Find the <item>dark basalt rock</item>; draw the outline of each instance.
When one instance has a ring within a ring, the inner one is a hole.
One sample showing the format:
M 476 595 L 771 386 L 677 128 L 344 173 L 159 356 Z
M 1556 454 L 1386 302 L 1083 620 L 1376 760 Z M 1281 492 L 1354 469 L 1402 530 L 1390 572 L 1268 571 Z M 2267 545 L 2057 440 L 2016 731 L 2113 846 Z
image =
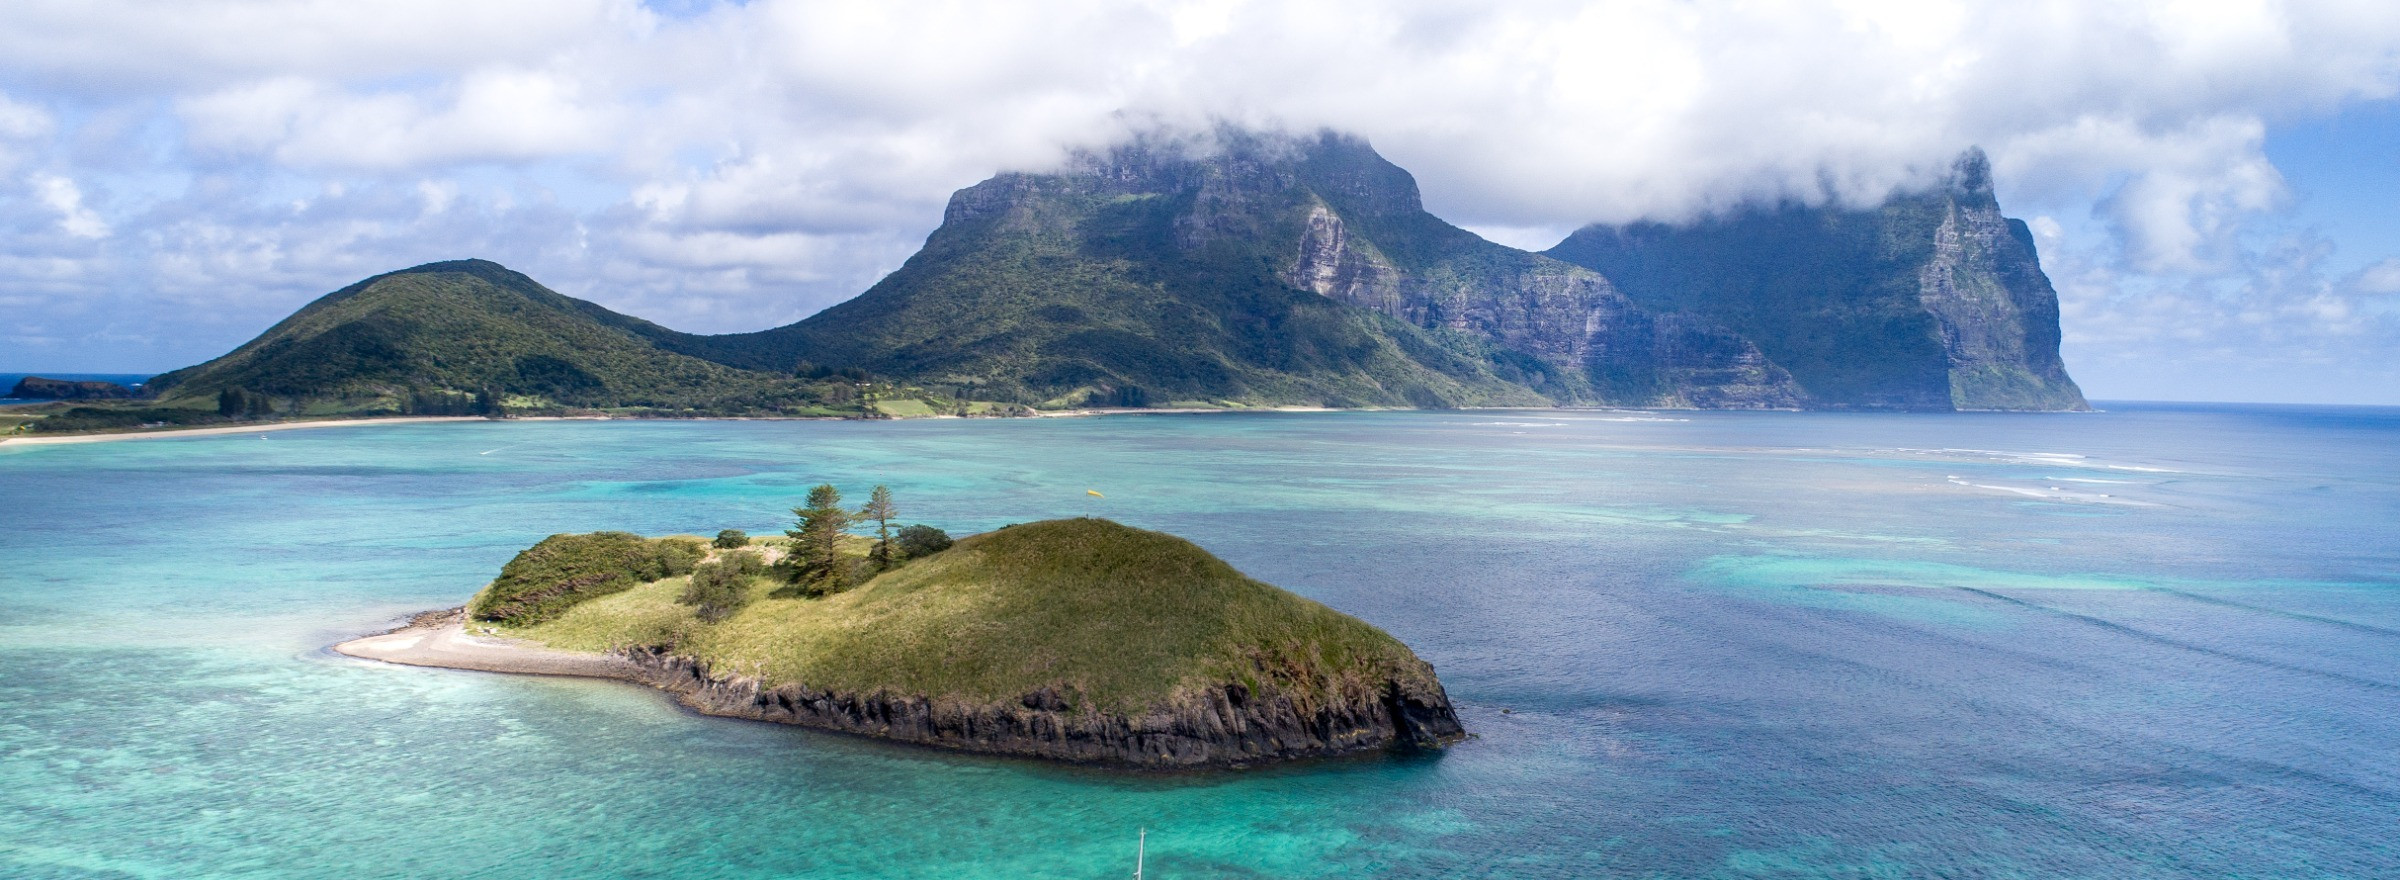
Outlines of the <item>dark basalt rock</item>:
M 111 382 L 63 380 L 34 376 L 29 376 L 20 380 L 7 396 L 14 399 L 56 400 L 130 399 L 137 395 L 132 389 Z
M 1323 702 L 1304 701 L 1268 688 L 1255 693 L 1239 684 L 1187 692 L 1134 716 L 1077 707 L 1055 688 L 1043 688 L 1012 702 L 978 705 L 909 695 L 840 693 L 793 685 L 763 687 L 756 678 L 717 675 L 705 664 L 657 647 L 625 651 L 644 682 L 675 694 L 684 705 L 705 714 L 777 722 L 967 752 L 1149 769 L 1198 769 L 1347 754 L 1391 748 L 1431 748 L 1460 740 L 1465 734 L 1448 699 L 1427 669 L 1422 683 L 1396 680 L 1351 686 Z

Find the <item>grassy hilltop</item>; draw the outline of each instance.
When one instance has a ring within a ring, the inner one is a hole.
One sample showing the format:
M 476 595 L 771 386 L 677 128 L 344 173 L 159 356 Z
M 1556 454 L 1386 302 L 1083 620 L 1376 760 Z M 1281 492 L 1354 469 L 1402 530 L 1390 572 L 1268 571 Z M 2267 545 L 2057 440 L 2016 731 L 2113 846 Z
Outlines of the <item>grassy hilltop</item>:
M 976 704 L 1008 703 L 1037 692 L 1055 692 L 1069 709 L 1135 714 L 1187 693 L 1238 683 L 1253 693 L 1278 691 L 1305 703 L 1389 679 L 1432 681 L 1432 671 L 1403 644 L 1369 624 L 1245 575 L 1186 540 L 1095 518 L 1027 523 L 963 539 L 952 547 L 823 598 L 799 598 L 772 575 L 750 577 L 748 603 L 713 624 L 681 602 L 691 575 L 664 575 L 643 584 L 624 577 L 529 625 L 494 622 L 519 598 L 564 583 L 596 584 L 599 568 L 658 566 L 657 557 L 619 536 L 592 543 L 593 556 L 611 560 L 591 569 L 540 563 L 556 580 L 497 582 L 470 605 L 471 624 L 561 649 L 600 652 L 660 646 L 724 672 L 758 677 L 765 686 L 794 685 L 854 694 L 891 693 Z M 653 545 L 697 543 L 692 539 L 666 538 Z
M 288 419 L 426 415 L 816 416 L 865 417 L 989 411 L 992 405 L 922 399 L 914 390 L 853 371 L 738 368 L 667 350 L 653 340 L 678 333 L 550 290 L 526 276 L 482 259 L 427 264 L 370 278 L 319 298 L 235 350 L 213 360 L 154 377 L 139 400 L 61 402 L 17 409 L 30 431 L 63 432 L 202 426 Z

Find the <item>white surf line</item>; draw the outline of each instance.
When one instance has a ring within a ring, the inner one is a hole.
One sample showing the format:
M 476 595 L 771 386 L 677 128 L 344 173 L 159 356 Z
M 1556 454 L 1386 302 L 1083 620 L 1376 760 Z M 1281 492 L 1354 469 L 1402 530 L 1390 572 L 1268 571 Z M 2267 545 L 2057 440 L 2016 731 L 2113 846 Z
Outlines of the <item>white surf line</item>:
M 2006 492 L 2027 496 L 2041 498 L 2051 498 L 2055 496 L 2045 492 L 2014 487 L 1971 483 L 1956 475 L 1947 476 L 1949 482 L 1960 486 Z
M 1947 481 L 1957 486 L 2002 492 L 2060 502 L 2101 503 L 2138 506 L 2160 506 L 2150 502 L 2121 498 L 2104 493 L 2083 493 L 2071 492 L 2056 486 L 2046 487 L 2047 491 L 1999 485 L 1973 483 L 1957 475 L 1946 475 Z

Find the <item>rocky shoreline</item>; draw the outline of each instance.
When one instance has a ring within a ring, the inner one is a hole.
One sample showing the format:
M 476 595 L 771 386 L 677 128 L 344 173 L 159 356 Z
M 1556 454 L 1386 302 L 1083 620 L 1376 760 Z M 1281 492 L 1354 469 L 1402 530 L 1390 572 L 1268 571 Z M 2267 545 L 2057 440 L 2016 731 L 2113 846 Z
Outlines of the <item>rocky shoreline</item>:
M 1466 735 L 1446 695 L 1427 668 L 1419 681 L 1348 682 L 1331 700 L 1304 702 L 1268 688 L 1254 693 L 1239 683 L 1188 691 L 1134 716 L 1075 707 L 1057 692 L 1045 688 L 1004 704 L 980 704 L 907 695 L 838 693 L 794 685 L 764 686 L 756 677 L 719 675 L 697 660 L 653 647 L 606 655 L 565 652 L 467 634 L 458 610 L 421 613 L 406 627 L 334 646 L 343 655 L 410 665 L 619 679 L 649 685 L 673 694 L 682 705 L 704 714 L 773 722 L 969 753 L 1043 759 L 1083 765 L 1164 770 L 1223 768 L 1399 748 L 1431 748 L 1457 741 Z

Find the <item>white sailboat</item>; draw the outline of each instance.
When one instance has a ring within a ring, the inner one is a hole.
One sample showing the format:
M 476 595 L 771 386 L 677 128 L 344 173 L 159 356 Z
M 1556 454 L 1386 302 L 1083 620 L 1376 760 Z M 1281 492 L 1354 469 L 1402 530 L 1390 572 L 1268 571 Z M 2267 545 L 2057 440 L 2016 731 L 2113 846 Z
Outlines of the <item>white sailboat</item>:
M 1137 840 L 1137 856 L 1136 869 L 1133 875 L 1134 880 L 1140 880 L 1143 876 L 1143 864 L 1146 851 L 1146 828 L 1143 828 Z

